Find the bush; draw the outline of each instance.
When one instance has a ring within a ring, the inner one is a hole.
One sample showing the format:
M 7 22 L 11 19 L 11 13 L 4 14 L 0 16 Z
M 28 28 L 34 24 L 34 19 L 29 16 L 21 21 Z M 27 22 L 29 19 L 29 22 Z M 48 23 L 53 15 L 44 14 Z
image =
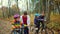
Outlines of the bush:
M 56 22 L 52 22 L 48 24 L 47 23 L 47 27 L 52 28 L 57 31 L 60 31 L 60 23 Z

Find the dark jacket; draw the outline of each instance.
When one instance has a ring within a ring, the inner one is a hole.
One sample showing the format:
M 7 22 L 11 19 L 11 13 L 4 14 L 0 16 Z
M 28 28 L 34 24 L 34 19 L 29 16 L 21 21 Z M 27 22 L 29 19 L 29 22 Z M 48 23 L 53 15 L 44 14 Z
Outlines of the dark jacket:
M 44 16 L 39 16 L 39 18 L 34 18 L 34 24 L 38 26 L 40 26 L 40 22 L 43 21 L 44 21 Z

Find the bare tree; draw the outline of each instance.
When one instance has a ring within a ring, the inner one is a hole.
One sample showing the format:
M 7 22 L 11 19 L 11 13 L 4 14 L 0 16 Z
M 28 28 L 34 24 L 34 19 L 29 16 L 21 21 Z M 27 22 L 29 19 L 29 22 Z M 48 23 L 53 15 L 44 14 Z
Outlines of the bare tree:
M 46 0 L 46 14 L 45 12 L 46 15 L 47 23 L 51 22 L 50 21 L 50 13 L 51 15 L 50 6 L 50 2 L 49 4 L 50 0 Z
M 18 5 L 18 0 L 14 0 L 16 1 L 17 11 L 20 15 L 20 13 Z
M 4 15 L 3 6 L 2 7 L 2 13 L 4 19 Z M 3 4 L 3 0 L 1 0 L 1 5 Z
M 9 14 L 8 15 L 8 19 L 11 15 L 10 7 L 11 3 L 11 2 L 12 1 L 8 0 L 8 10 Z

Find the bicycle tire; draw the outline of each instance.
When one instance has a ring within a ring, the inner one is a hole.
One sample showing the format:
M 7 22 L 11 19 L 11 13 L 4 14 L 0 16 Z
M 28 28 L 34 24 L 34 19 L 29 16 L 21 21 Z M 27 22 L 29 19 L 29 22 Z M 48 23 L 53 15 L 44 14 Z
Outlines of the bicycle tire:
M 13 31 L 12 29 L 11 34 L 14 34 L 14 30 Z M 22 30 L 20 30 L 20 34 L 23 34 Z M 17 33 L 18 33 L 18 32 L 17 31 Z
M 12 29 L 11 34 L 15 34 L 13 32 L 15 31 L 13 30 Z
M 51 32 L 48 34 L 54 34 L 54 31 L 51 29 L 47 28 L 45 29 L 49 29 L 47 30 Z
M 55 33 L 51 30 L 53 29 L 46 28 L 45 30 L 44 28 L 45 32 L 46 33 L 44 33 L 43 29 L 42 31 L 41 29 L 41 34 L 49 34 L 53 34 Z
M 35 34 L 38 34 L 37 31 L 32 32 Z

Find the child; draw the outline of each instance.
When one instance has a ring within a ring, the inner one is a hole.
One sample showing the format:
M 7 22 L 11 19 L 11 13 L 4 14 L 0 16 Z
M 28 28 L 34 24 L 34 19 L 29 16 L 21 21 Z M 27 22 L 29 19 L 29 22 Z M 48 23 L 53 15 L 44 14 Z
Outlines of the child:
M 29 34 L 29 30 L 30 20 L 30 16 L 26 14 L 28 13 L 26 12 L 23 13 L 25 14 L 21 16 L 21 20 L 25 27 L 26 26 L 25 28 L 24 26 L 24 34 Z
M 38 34 L 40 27 L 40 22 L 38 21 L 40 14 L 36 13 L 35 15 L 34 22 L 35 27 L 39 29 L 37 31 L 36 29 L 37 34 Z
M 43 12 L 40 17 L 39 15 L 39 20 L 42 25 L 42 29 L 44 32 L 45 24 L 44 26 L 45 16 Z
M 14 30 L 16 28 L 20 28 L 21 27 L 20 18 L 19 14 L 15 14 L 14 17 L 14 22 L 12 24 L 12 28 L 13 28 L 14 32 L 14 34 L 18 34 L 15 32 L 17 32 L 17 31 Z M 20 30 L 19 29 L 18 32 L 19 34 L 20 34 Z
M 38 23 L 39 24 L 37 24 L 40 29 L 40 22 L 42 25 L 42 29 L 44 32 L 45 26 L 44 21 L 46 21 L 45 16 L 43 11 L 37 19 L 36 19 Z

